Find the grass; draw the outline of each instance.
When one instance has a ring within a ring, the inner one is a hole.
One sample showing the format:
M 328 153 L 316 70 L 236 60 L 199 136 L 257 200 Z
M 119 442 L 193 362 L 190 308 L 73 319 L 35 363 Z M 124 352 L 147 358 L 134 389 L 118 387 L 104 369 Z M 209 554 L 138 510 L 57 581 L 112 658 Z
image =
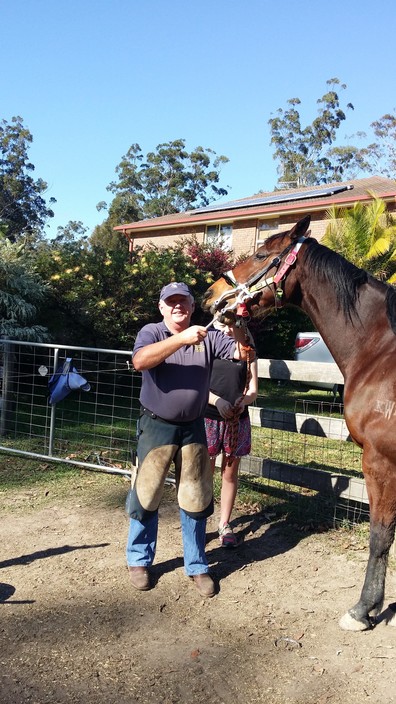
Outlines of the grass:
M 38 510 L 54 500 L 70 499 L 75 497 L 87 505 L 100 503 L 109 507 L 120 506 L 124 503 L 129 481 L 125 477 L 81 469 L 74 466 L 12 456 L 0 453 L 0 511 L 5 512 L 24 510 Z
M 252 456 L 270 458 L 274 460 L 306 467 L 315 468 L 334 473 L 339 473 L 362 478 L 361 463 L 361 450 L 353 442 L 334 440 L 326 437 L 262 428 L 252 427 Z M 257 405 L 262 408 L 287 411 L 291 413 L 305 413 L 311 416 L 324 416 L 332 418 L 343 418 L 343 405 L 338 401 L 334 399 L 334 395 L 326 390 L 310 389 L 298 382 L 279 382 L 271 380 L 260 380 Z
M 304 403 L 312 406 L 316 406 L 320 414 L 340 417 L 343 411 L 342 404 L 335 398 L 333 393 L 327 390 L 311 389 L 299 382 L 278 381 L 267 379 L 259 379 L 259 391 L 257 403 L 260 407 L 283 410 L 293 412 L 302 411 Z
M 350 476 L 362 477 L 361 464 L 361 450 L 351 442 L 335 440 L 324 437 L 320 437 L 269 429 L 252 427 L 252 456 L 261 457 L 292 464 Z
M 36 510 L 41 508 L 51 501 L 78 496 L 80 502 L 82 494 L 84 503 L 88 505 L 100 502 L 111 507 L 123 505 L 130 481 L 125 477 L 81 469 L 71 465 L 61 465 L 54 462 L 40 461 L 16 456 L 10 457 L 0 452 L 0 511 Z M 296 524 L 307 525 L 308 520 L 313 527 L 318 509 L 318 499 L 312 491 L 293 495 L 278 483 L 255 479 L 254 483 L 249 481 L 249 477 L 245 476 L 239 486 L 236 507 L 246 513 L 262 513 L 266 519 L 292 519 Z M 216 471 L 214 485 L 215 501 L 219 502 L 221 484 L 220 473 Z
M 368 511 L 360 512 L 354 521 L 350 519 L 350 506 L 339 503 L 335 505 L 333 497 L 308 489 L 300 489 L 294 492 L 288 487 L 277 482 L 255 477 L 253 482 L 248 475 L 241 473 L 240 477 L 238 491 L 235 504 L 235 509 L 244 514 L 257 514 L 260 519 L 268 522 L 276 522 L 282 524 L 282 531 L 289 532 L 325 532 L 333 529 L 354 534 L 356 528 L 356 535 L 360 545 L 367 541 L 368 529 Z M 221 485 L 220 472 L 215 473 L 215 500 L 219 501 Z

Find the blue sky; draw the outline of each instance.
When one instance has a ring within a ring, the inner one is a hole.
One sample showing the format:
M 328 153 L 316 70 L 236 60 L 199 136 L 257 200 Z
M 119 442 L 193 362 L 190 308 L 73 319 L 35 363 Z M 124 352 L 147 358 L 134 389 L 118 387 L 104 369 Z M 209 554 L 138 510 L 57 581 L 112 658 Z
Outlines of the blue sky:
M 57 227 L 78 219 L 91 229 L 105 218 L 96 209 L 97 202 L 112 200 L 105 187 L 115 178 L 115 168 L 132 143 L 139 143 L 144 154 L 163 142 L 184 138 L 189 151 L 199 145 L 231 159 L 222 171 L 221 185 L 230 187 L 227 200 L 251 195 L 261 190 L 272 190 L 276 182 L 276 165 L 272 157 L 268 120 L 278 108 L 287 108 L 287 100 L 297 96 L 303 101 L 299 111 L 309 124 L 316 115 L 316 100 L 324 94 L 327 80 L 335 76 L 348 86 L 341 99 L 356 106 L 339 132 L 340 140 L 359 131 L 370 132 L 370 123 L 396 108 L 396 79 L 393 36 L 396 30 L 396 3 L 392 0 L 335 0 L 331 2 L 243 0 L 83 0 L 0 0 L 1 119 L 9 120 L 19 114 L 35 139 L 28 155 L 36 168 L 35 175 L 48 183 L 47 197 L 56 197 L 55 216 L 46 232 L 53 237 Z

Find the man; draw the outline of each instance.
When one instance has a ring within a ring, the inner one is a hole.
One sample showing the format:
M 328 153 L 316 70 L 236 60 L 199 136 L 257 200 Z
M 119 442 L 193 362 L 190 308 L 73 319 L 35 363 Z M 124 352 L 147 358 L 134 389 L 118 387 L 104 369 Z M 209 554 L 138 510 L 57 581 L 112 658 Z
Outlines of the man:
M 185 572 L 194 582 L 200 594 L 205 597 L 215 596 L 215 586 L 210 576 L 205 551 L 206 520 L 213 512 L 213 479 L 208 455 L 203 417 L 209 394 L 209 384 L 213 359 L 239 357 L 243 354 L 242 345 L 244 337 L 241 331 L 236 342 L 215 330 L 208 332 L 204 326 L 189 326 L 195 306 L 193 296 L 185 283 L 170 283 L 161 290 L 159 308 L 163 318 L 162 322 L 144 326 L 137 335 L 133 353 L 133 364 L 135 369 L 142 372 L 141 405 L 137 451 L 139 470 L 129 500 L 130 526 L 127 545 L 127 563 L 132 584 L 136 589 L 145 590 L 151 588 L 148 568 L 155 558 L 158 527 L 158 510 L 168 469 L 173 461 L 175 466 L 177 495 L 180 510 Z

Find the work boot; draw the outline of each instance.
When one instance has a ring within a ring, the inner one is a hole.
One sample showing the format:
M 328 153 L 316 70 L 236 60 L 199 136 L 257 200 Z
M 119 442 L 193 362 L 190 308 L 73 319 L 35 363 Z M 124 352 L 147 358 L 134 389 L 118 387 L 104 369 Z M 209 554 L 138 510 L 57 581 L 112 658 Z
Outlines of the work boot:
M 129 566 L 128 569 L 130 577 L 131 582 L 133 587 L 138 590 L 143 591 L 149 590 L 151 586 L 150 583 L 149 573 L 147 568 L 142 566 Z
M 215 585 L 211 576 L 207 573 L 203 573 L 190 577 L 194 582 L 197 589 L 201 596 L 208 598 L 212 598 L 215 594 Z

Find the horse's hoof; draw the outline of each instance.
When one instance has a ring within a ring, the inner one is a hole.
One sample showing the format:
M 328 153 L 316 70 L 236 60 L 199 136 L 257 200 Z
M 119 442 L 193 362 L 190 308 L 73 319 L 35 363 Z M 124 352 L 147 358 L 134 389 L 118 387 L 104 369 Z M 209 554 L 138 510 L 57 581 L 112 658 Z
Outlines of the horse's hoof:
M 392 603 L 390 604 L 389 604 L 388 608 L 385 613 L 386 615 L 386 624 L 391 626 L 396 627 L 396 603 Z
M 372 625 L 367 619 L 362 620 L 358 620 L 351 616 L 352 615 L 348 612 L 340 619 L 339 624 L 343 630 L 354 631 L 356 632 L 371 629 Z

